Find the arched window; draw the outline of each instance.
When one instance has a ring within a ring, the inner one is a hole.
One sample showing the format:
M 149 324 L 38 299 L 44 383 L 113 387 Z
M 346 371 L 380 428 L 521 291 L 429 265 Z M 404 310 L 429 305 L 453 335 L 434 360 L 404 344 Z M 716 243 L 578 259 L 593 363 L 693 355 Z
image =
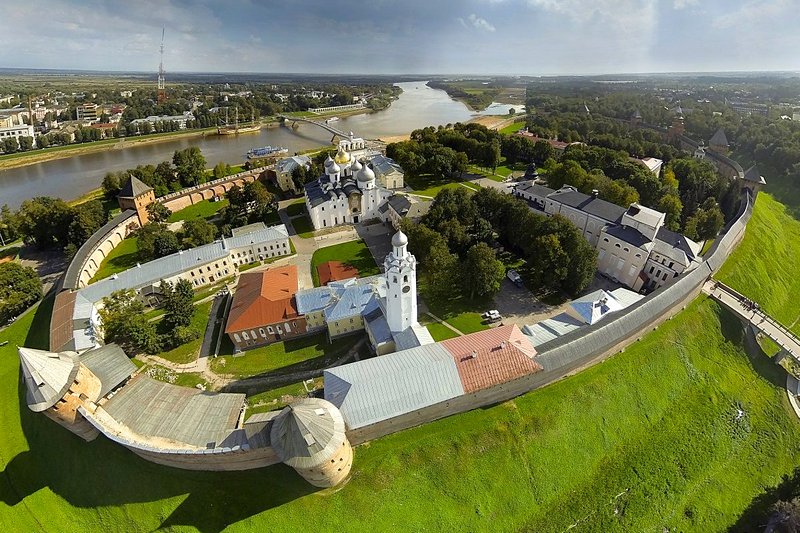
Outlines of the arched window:
M 408 276 L 406 275 L 404 275 L 403 281 L 406 282 L 408 282 Z

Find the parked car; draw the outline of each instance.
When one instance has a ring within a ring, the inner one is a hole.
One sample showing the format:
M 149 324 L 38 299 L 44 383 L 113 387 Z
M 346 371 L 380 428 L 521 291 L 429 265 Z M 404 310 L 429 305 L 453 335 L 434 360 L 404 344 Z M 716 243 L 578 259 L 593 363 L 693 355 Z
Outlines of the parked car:
M 519 287 L 523 287 L 523 281 L 521 277 L 515 270 L 511 269 L 509 269 L 506 274 L 507 278 L 513 282 L 513 283 Z
M 502 320 L 502 316 L 500 315 L 499 311 L 495 310 L 491 310 L 482 314 L 481 317 L 485 320 L 489 322 L 494 322 Z

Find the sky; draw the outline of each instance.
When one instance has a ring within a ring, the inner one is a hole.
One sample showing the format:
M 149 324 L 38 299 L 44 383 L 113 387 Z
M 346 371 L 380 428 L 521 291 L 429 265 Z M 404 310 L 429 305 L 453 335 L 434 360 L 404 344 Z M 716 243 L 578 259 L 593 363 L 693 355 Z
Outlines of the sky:
M 2 16 L 4 31 L 0 32 L 0 66 L 12 68 L 45 68 L 128 71 L 157 71 L 162 26 L 166 32 L 164 62 L 166 72 L 278 72 L 348 74 L 503 74 L 525 75 L 774 70 L 800 70 L 800 0 L 278 0 L 124 0 L 23 0 L 4 7 Z

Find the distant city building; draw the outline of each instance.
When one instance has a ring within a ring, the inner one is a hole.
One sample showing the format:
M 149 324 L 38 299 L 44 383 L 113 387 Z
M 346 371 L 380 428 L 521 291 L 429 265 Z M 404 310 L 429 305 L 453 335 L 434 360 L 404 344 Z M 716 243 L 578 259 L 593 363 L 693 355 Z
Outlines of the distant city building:
M 154 126 L 156 123 L 163 122 L 172 122 L 177 123 L 179 129 L 186 129 L 188 121 L 192 121 L 196 119 L 191 112 L 185 112 L 181 115 L 177 115 L 169 116 L 165 115 L 159 116 L 149 116 L 145 118 L 132 120 L 130 123 L 139 129 L 144 123 L 148 123 Z
M 97 122 L 102 111 L 97 104 L 93 103 L 85 103 L 77 106 L 77 119 L 79 120 L 86 121 L 92 123 Z
M 20 137 L 30 137 L 33 141 L 33 145 L 36 146 L 34 126 L 26 125 L 16 125 L 18 126 L 0 127 L 0 142 L 8 138 L 15 138 L 18 142 Z

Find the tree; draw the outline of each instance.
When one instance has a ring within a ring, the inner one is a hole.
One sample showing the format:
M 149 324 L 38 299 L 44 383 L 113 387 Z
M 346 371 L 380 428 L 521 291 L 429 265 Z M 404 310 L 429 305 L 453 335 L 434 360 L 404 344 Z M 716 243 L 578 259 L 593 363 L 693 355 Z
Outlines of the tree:
M 19 146 L 17 139 L 14 137 L 6 137 L 3 141 L 2 145 L 4 153 L 8 153 L 7 154 L 16 152 L 18 150 Z
M 136 297 L 135 291 L 131 289 L 123 289 L 103 298 L 103 305 L 99 312 L 101 320 L 104 340 L 107 344 L 113 342 L 118 344 L 129 353 L 133 351 L 140 351 L 154 353 L 160 349 L 154 324 L 149 321 L 145 314 L 145 307 Z
M 178 245 L 177 236 L 172 232 L 168 230 L 165 224 L 161 223 L 148 223 L 136 231 L 137 243 L 141 259 L 146 260 L 151 260 L 178 251 Z M 164 250 L 169 252 L 163 255 Z
M 213 242 L 217 234 L 217 227 L 203 219 L 199 218 L 197 219 L 191 219 L 184 222 L 180 235 L 181 243 L 184 249 L 192 248 Z
M 800 498 L 795 498 L 790 501 L 779 501 L 774 504 L 765 531 L 772 531 L 775 533 L 800 533 Z
M 213 173 L 213 177 L 215 180 L 224 178 L 230 173 L 231 169 L 230 165 L 225 164 L 223 161 L 214 166 Z
M 717 236 L 724 223 L 724 217 L 718 205 L 713 198 L 708 198 L 686 222 L 685 233 L 690 239 L 699 240 L 711 239 Z
M 451 296 L 460 289 L 458 281 L 459 273 L 459 265 L 458 256 L 450 252 L 445 242 L 441 238 L 430 247 L 427 256 L 427 260 L 424 266 L 424 274 L 430 294 L 436 298 L 446 298 Z
M 193 300 L 194 293 L 192 285 L 188 280 L 181 279 L 174 285 L 166 281 L 161 281 L 160 290 L 164 300 L 165 315 L 164 320 L 170 330 L 180 327 L 184 327 L 189 326 L 195 311 Z
M 202 183 L 204 179 L 206 161 L 198 147 L 190 147 L 183 150 L 174 151 L 173 159 L 173 163 L 176 168 L 176 174 L 181 184 L 185 187 Z
M 120 193 L 122 186 L 120 175 L 118 173 L 108 172 L 103 179 L 102 186 L 105 196 L 110 199 L 116 198 Z
M 25 267 L 14 261 L 0 263 L 0 325 L 4 325 L 10 320 L 17 316 L 42 297 L 42 283 L 36 271 L 29 267 Z
M 19 234 L 19 220 L 16 214 L 12 212 L 7 204 L 3 204 L 2 208 L 0 208 L 0 235 L 3 239 L 3 241 L 7 243 L 18 238 Z
M 36 197 L 22 203 L 17 216 L 19 223 L 19 231 L 26 243 L 35 245 L 40 248 L 63 247 L 67 245 L 69 228 L 73 215 L 73 210 L 62 200 L 49 197 Z
M 462 282 L 465 290 L 471 300 L 476 296 L 485 297 L 493 295 L 499 291 L 501 283 L 505 275 L 505 268 L 502 262 L 497 259 L 493 250 L 486 244 L 481 242 L 473 246 L 467 251 L 466 258 L 462 265 L 461 272 Z
M 666 213 L 665 224 L 669 230 L 678 232 L 680 229 L 681 214 L 683 210 L 683 205 L 678 195 L 670 193 L 661 197 L 656 204 L 655 208 L 659 211 Z
M 172 211 L 160 202 L 154 202 L 150 204 L 146 208 L 150 221 L 155 222 L 166 222 L 172 214 Z
M 536 251 L 527 257 L 527 265 L 533 284 L 538 287 L 553 291 L 560 288 L 561 282 L 567 277 L 569 257 L 562 247 L 557 235 L 553 233 L 539 236 L 534 239 L 532 248 Z
M 180 248 L 177 236 L 174 232 L 167 230 L 166 231 L 159 233 L 154 237 L 153 244 L 153 257 L 156 258 L 164 257 L 178 252 Z
M 20 151 L 28 151 L 32 149 L 34 145 L 34 141 L 33 137 L 27 136 L 23 136 L 18 138 L 19 148 Z
M 102 204 L 99 200 L 93 200 L 78 205 L 73 210 L 72 218 L 69 226 L 67 239 L 71 249 L 76 250 L 94 234 L 99 229 L 106 223 L 108 218 Z

